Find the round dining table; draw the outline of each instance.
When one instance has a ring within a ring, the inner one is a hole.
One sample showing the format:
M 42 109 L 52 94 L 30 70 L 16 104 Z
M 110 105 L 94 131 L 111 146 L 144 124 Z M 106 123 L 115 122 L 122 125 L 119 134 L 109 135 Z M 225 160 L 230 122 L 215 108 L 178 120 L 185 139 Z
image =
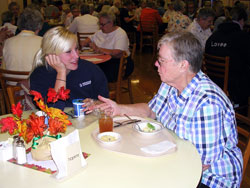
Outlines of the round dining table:
M 111 151 L 101 147 L 91 136 L 92 132 L 98 129 L 98 124 L 97 117 L 91 114 L 84 117 L 86 118 L 71 118 L 72 126 L 67 127 L 67 133 L 71 132 L 76 129 L 79 129 L 80 142 L 82 151 L 91 155 L 86 159 L 87 163 L 86 167 L 76 174 L 62 181 L 58 181 L 49 174 L 32 169 L 17 165 L 7 161 L 0 161 L 0 188 L 24 188 L 28 187 L 45 188 L 68 188 L 72 187 L 76 188 L 80 187 L 95 188 L 132 188 L 136 187 L 149 188 L 195 188 L 198 184 L 200 180 L 202 172 L 202 166 L 200 157 L 194 145 L 187 141 L 178 138 L 172 131 L 168 130 L 173 136 L 177 146 L 177 150 L 172 153 L 156 157 L 144 157 Z M 0 135 L 0 141 L 7 140 L 10 136 L 6 133 Z M 31 113 L 25 112 L 26 116 Z M 6 116 L 0 116 L 1 118 Z
M 86 55 L 81 55 L 80 53 L 79 57 L 80 55 L 80 58 L 91 62 L 95 64 L 103 63 L 111 59 L 111 55 L 105 54 L 100 54 L 94 55 L 96 54 Z

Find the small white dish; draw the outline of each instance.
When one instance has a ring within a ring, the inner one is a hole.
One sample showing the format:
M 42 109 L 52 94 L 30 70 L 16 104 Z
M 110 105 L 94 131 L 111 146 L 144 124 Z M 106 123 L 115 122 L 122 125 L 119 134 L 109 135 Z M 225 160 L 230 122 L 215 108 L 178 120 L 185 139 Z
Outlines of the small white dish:
M 144 135 L 154 135 L 160 132 L 163 128 L 164 127 L 160 124 L 155 122 L 145 121 L 144 122 L 140 122 L 136 124 L 133 125 L 133 128 L 138 132 Z M 152 125 L 151 126 L 155 127 L 154 128 L 154 130 L 149 128 L 148 125 L 148 123 Z M 139 129 L 138 125 L 139 127 L 140 125 L 140 131 Z
M 119 133 L 113 132 L 102 132 L 104 133 L 99 133 L 97 136 L 98 141 L 102 142 L 100 143 L 109 144 L 113 144 L 119 142 L 121 139 L 121 135 Z

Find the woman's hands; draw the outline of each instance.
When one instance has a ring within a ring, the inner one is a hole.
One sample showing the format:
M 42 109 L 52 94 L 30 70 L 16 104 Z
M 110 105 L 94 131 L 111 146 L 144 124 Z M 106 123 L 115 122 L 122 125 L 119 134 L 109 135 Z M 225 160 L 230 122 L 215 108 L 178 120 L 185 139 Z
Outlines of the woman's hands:
M 47 55 L 45 58 L 49 65 L 57 71 L 57 75 L 54 88 L 57 91 L 62 87 L 66 88 L 66 79 L 67 71 L 66 67 L 61 61 L 59 57 L 60 56 L 54 55 Z
M 57 71 L 57 73 L 66 73 L 67 70 L 65 66 L 61 61 L 59 57 L 60 56 L 54 55 L 47 55 L 45 58 L 49 65 Z

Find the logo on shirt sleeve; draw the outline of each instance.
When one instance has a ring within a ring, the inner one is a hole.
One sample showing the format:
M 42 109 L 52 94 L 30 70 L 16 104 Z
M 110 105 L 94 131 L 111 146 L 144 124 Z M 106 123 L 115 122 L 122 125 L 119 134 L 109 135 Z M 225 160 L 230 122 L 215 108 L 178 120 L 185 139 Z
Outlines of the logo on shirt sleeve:
M 81 87 L 83 87 L 91 84 L 91 80 L 88 81 L 84 82 L 83 82 L 78 85 Z

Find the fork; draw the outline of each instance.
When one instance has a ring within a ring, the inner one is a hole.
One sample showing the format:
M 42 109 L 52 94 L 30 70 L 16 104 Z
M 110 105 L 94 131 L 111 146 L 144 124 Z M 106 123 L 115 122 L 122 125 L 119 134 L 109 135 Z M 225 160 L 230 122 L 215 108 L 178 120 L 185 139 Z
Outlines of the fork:
M 137 122 L 134 122 L 137 127 L 138 127 L 139 131 L 143 132 L 143 131 L 140 126 L 139 126 Z M 130 120 L 134 120 L 131 118 L 126 114 L 123 115 L 125 116 Z

